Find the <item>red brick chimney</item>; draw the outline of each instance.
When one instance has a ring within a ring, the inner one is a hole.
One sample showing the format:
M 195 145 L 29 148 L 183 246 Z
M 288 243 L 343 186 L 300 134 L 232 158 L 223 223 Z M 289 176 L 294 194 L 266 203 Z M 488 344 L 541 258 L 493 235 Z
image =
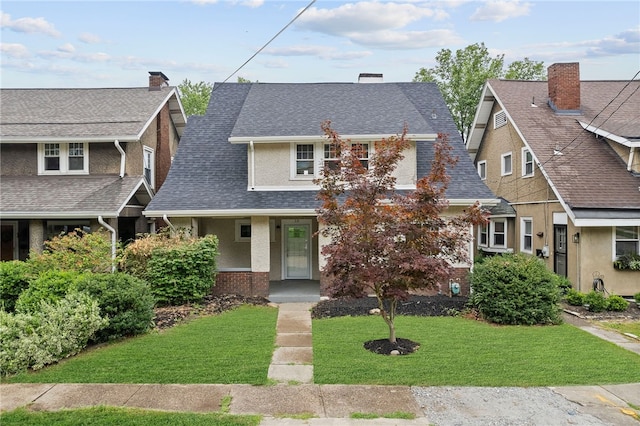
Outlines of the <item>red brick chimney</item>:
M 164 87 L 168 87 L 168 81 L 169 81 L 168 77 L 161 72 L 157 71 L 149 71 L 149 90 L 160 90 Z
M 548 67 L 548 81 L 549 103 L 552 108 L 557 112 L 561 113 L 563 112 L 568 113 L 572 112 L 577 113 L 580 109 L 580 84 L 579 63 L 557 63 Z

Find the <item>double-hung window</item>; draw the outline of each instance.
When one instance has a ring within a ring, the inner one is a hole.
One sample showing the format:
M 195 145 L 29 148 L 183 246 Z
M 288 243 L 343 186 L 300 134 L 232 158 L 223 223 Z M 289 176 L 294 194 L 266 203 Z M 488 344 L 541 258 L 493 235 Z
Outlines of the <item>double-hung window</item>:
M 501 174 L 502 176 L 511 175 L 512 173 L 512 154 L 513 153 L 509 152 L 501 155 Z
M 534 167 L 533 156 L 530 150 L 523 148 L 522 151 L 522 176 L 533 176 L 534 171 Z
M 315 148 L 313 144 L 295 144 L 295 175 L 298 177 L 313 177 L 315 172 L 314 171 L 314 152 Z
M 38 145 L 38 174 L 88 174 L 88 143 L 42 143 Z
M 615 254 L 616 258 L 628 254 L 640 254 L 640 228 L 633 226 L 620 226 L 615 228 Z
M 324 167 L 333 170 L 337 169 L 340 163 L 341 157 L 347 153 L 341 152 L 340 146 L 332 143 L 324 144 Z M 368 169 L 369 163 L 369 143 L 352 143 L 350 148 L 365 169 Z
M 502 248 L 506 247 L 506 231 L 507 233 L 506 224 L 506 220 L 502 219 L 496 219 L 491 222 L 491 247 L 497 247 Z
M 533 227 L 533 223 L 532 218 L 521 218 L 521 251 L 527 253 L 532 253 Z
M 477 170 L 479 175 L 482 180 L 486 180 L 486 161 L 481 161 L 477 163 Z
M 488 223 L 484 223 L 479 225 L 479 238 L 478 245 L 480 246 L 487 247 L 488 245 L 489 225 Z
M 147 182 L 152 189 L 155 189 L 155 153 L 153 149 L 144 145 L 143 152 L 143 164 L 144 176 Z

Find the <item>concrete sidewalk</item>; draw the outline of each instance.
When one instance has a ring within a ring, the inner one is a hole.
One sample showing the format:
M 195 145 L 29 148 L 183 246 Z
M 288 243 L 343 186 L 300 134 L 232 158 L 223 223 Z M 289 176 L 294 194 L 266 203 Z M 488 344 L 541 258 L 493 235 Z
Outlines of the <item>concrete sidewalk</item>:
M 219 412 L 224 402 L 230 398 L 229 414 L 262 414 L 261 426 L 284 425 L 479 425 L 622 425 L 639 426 L 640 402 L 640 383 L 622 385 L 524 388 L 440 387 L 325 385 L 313 385 L 313 365 L 310 303 L 285 303 L 279 305 L 276 344 L 268 376 L 276 385 L 268 386 L 206 384 L 202 385 L 159 384 L 0 384 L 0 410 L 7 411 L 28 405 L 32 409 L 49 411 L 101 405 L 159 410 L 194 412 Z M 640 343 L 622 337 L 617 333 L 602 330 L 579 318 L 565 318 L 571 323 L 586 331 L 640 354 Z M 409 413 L 415 416 L 415 420 L 405 420 L 380 418 L 369 420 L 349 419 L 354 412 L 382 416 L 394 413 Z M 308 420 L 293 419 L 304 415 Z

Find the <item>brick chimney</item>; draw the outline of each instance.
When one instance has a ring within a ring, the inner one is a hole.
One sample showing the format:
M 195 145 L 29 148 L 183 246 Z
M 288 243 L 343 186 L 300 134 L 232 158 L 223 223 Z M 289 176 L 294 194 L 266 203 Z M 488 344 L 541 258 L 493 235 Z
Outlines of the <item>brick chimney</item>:
M 149 71 L 149 90 L 160 90 L 164 87 L 168 87 L 168 81 L 169 81 L 168 77 L 161 72 L 157 71 Z
M 360 73 L 358 79 L 358 83 L 379 83 L 383 82 L 383 74 L 379 73 Z
M 548 67 L 548 83 L 549 105 L 558 113 L 579 113 L 581 103 L 580 96 L 580 84 L 579 63 L 557 63 Z

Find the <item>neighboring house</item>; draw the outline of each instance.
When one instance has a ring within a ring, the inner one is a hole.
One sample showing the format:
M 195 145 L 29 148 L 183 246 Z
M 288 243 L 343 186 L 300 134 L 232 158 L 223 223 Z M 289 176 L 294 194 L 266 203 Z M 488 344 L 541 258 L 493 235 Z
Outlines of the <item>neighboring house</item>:
M 522 81 L 490 80 L 485 86 L 467 146 L 481 177 L 494 192 L 508 202 L 511 210 L 492 217 L 490 225 L 479 229 L 477 243 L 479 249 L 487 253 L 514 251 L 540 256 L 553 271 L 570 279 L 576 289 L 587 292 L 602 281 L 607 292 L 628 296 L 640 291 L 640 271 L 614 269 L 614 263 L 622 254 L 640 254 L 640 81 L 580 81 L 578 63 L 559 63 L 548 67 L 548 81 Z
M 437 86 L 432 83 L 359 83 L 280 84 L 250 83 L 214 84 L 206 116 L 191 117 L 165 184 L 143 213 L 149 218 L 162 218 L 174 228 L 189 228 L 194 235 L 216 234 L 220 240 L 216 292 L 255 295 L 269 295 L 269 281 L 285 281 L 293 285 L 300 280 L 321 281 L 321 293 L 326 294 L 326 280 L 321 272 L 324 262 L 320 252 L 325 241 L 318 234 L 316 186 L 313 182 L 324 165 L 335 159 L 321 130 L 323 121 L 331 120 L 333 128 L 344 138 L 363 145 L 363 162 L 374 152 L 374 141 L 401 133 L 406 122 L 411 145 L 397 171 L 397 189 L 413 189 L 418 177 L 428 173 L 437 132 L 449 133 L 454 155 L 461 157 L 458 165 L 451 171 L 451 182 L 447 193 L 451 212 L 459 211 L 478 200 L 484 203 L 496 203 L 495 197 L 477 175 Z M 470 265 L 462 265 L 460 277 L 466 276 Z M 368 80 L 380 81 L 382 75 L 373 75 Z
M 104 226 L 117 239 L 124 241 L 134 238 L 137 233 L 153 231 L 149 221 L 141 213 L 164 181 L 186 122 L 177 89 L 169 86 L 167 77 L 159 72 L 150 72 L 149 87 L 124 88 L 50 89 L 0 89 L 0 216 L 2 247 L 2 260 L 26 259 L 31 249 L 41 253 L 45 239 L 79 228 L 89 231 Z

